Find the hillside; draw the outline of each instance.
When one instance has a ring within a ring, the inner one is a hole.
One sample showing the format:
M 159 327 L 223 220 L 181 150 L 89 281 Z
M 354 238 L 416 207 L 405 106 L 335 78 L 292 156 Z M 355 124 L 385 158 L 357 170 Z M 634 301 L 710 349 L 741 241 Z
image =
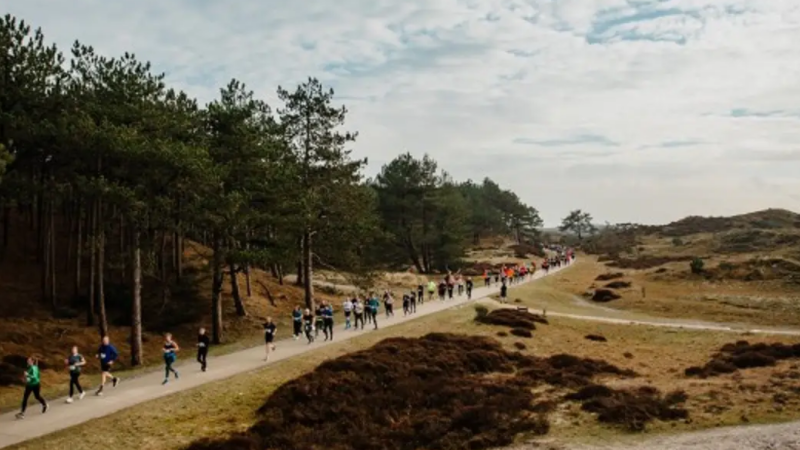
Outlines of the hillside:
M 41 265 L 34 260 L 34 231 L 26 231 L 25 222 L 13 216 L 10 226 L 16 233 L 0 262 L 0 290 L 2 297 L 0 304 L 0 408 L 15 405 L 19 399 L 20 376 L 28 354 L 40 358 L 44 386 L 60 391 L 66 386 L 67 374 L 61 362 L 74 344 L 89 358 L 88 374 L 97 373 L 91 358 L 99 340 L 98 326 L 87 326 L 84 306 L 85 296 L 73 296 L 74 275 L 68 264 L 58 265 L 56 275 L 57 307 L 42 301 L 41 288 Z M 183 280 L 179 283 L 173 284 L 166 302 L 160 295 L 156 295 L 158 280 L 146 275 L 144 283 L 147 287 L 143 301 L 144 331 L 144 366 L 161 364 L 162 333 L 169 331 L 188 349 L 194 346 L 197 329 L 202 326 L 209 328 L 211 319 L 211 275 L 208 262 L 212 252 L 198 243 L 187 241 L 183 249 Z M 224 347 L 215 351 L 228 351 L 242 345 L 254 345 L 260 341 L 261 327 L 265 317 L 272 316 L 280 324 L 286 323 L 292 307 L 303 304 L 303 290 L 289 283 L 282 285 L 268 273 L 254 268 L 251 272 L 251 295 L 247 295 L 245 276 L 239 275 L 237 280 L 247 314 L 244 318 L 236 315 L 229 275 L 223 285 Z M 130 294 L 110 275 L 106 283 L 110 336 L 121 355 L 118 366 L 121 371 L 130 370 L 129 318 Z M 65 245 L 57 253 L 66 256 L 68 238 L 60 233 L 57 240 Z M 322 300 L 332 300 L 328 290 L 320 289 L 316 296 Z M 84 273 L 82 283 L 87 284 L 88 274 Z
M 692 317 L 714 321 L 779 325 L 795 325 L 800 322 L 800 214 L 785 210 L 770 209 L 731 217 L 688 217 L 666 225 L 604 230 L 584 243 L 584 249 L 596 255 L 598 263 L 595 274 L 600 280 L 583 280 L 584 285 L 576 288 L 575 293 L 595 292 L 599 289 L 609 290 L 622 298 L 607 300 L 607 306 L 672 317 Z

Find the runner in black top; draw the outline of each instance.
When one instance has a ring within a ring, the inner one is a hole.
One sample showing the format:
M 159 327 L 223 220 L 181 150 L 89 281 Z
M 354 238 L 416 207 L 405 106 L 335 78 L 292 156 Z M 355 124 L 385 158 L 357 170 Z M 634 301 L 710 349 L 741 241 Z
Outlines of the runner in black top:
M 309 309 L 305 309 L 302 319 L 305 332 L 309 344 L 314 341 L 314 333 L 313 335 L 314 327 L 314 317 Z
M 273 321 L 271 317 L 267 317 L 266 321 L 263 325 L 265 342 L 265 356 L 264 361 L 268 363 L 270 356 L 271 352 L 275 350 L 274 340 L 277 329 L 276 325 Z
M 210 345 L 210 340 L 206 332 L 205 328 L 200 328 L 197 341 L 197 362 L 201 364 L 201 371 L 205 372 L 207 368 L 207 358 L 208 352 Z
M 468 299 L 471 299 L 473 287 L 473 282 L 471 277 L 466 279 L 466 292 Z
M 162 384 L 168 384 L 170 373 L 174 374 L 175 379 L 179 378 L 178 372 L 172 366 L 176 360 L 176 354 L 180 349 L 177 342 L 173 341 L 171 333 L 165 333 L 165 342 L 163 346 L 163 350 L 165 365 L 165 378 Z
M 303 313 L 300 306 L 296 306 L 292 312 L 293 326 L 293 337 L 296 341 L 302 333 L 302 329 L 303 321 L 302 323 Z
M 318 305 L 315 311 L 315 338 L 319 336 L 319 332 L 323 327 L 323 314 L 324 302 Z
M 409 295 L 410 299 L 410 309 L 412 313 L 416 313 L 417 298 L 415 292 L 412 290 Z
M 417 288 L 417 301 L 418 301 L 420 305 L 424 303 L 424 286 L 420 283 Z
M 503 283 L 500 291 L 501 300 L 504 304 L 506 302 L 507 292 L 507 287 L 506 283 Z
M 443 280 L 438 286 L 438 290 L 439 300 L 441 301 L 445 300 L 445 297 L 447 288 L 447 284 Z
M 403 310 L 404 316 L 406 316 L 410 314 L 410 297 L 408 294 L 404 294 L 402 298 Z
M 327 303 L 323 302 L 323 330 L 325 334 L 325 340 L 333 340 L 334 317 L 334 313 L 332 305 Z

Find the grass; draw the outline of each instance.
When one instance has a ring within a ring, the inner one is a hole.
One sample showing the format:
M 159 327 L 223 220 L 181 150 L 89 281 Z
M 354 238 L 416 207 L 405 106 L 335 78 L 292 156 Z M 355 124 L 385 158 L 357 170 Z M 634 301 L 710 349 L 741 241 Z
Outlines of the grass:
M 460 308 L 377 331 L 289 360 L 285 360 L 260 370 L 136 406 L 127 410 L 13 447 L 17 449 L 92 449 L 112 446 L 145 449 L 179 449 L 202 437 L 216 438 L 245 430 L 255 422 L 255 411 L 278 386 L 312 370 L 323 361 L 366 348 L 388 337 L 415 337 L 434 331 L 453 332 L 497 338 L 511 351 L 518 349 L 517 343 L 524 342 L 524 353 L 545 356 L 566 352 L 581 357 L 600 358 L 619 367 L 636 371 L 641 377 L 630 380 L 602 380 L 615 389 L 649 384 L 665 392 L 682 388 L 689 396 L 690 423 L 667 424 L 655 423 L 650 429 L 654 432 L 691 430 L 742 423 L 743 418 L 752 423 L 794 419 L 800 415 L 794 390 L 800 390 L 795 363 L 786 360 L 775 367 L 744 370 L 739 373 L 702 380 L 686 378 L 682 372 L 684 368 L 705 363 L 719 346 L 741 338 L 731 333 L 705 332 L 607 324 L 552 317 L 549 325 L 538 326 L 532 339 L 510 336 L 498 338 L 497 333 L 507 328 L 474 323 L 472 308 Z M 620 430 L 599 425 L 592 414 L 581 411 L 577 402 L 560 405 L 551 415 L 550 437 L 566 441 L 593 442 L 619 436 Z M 782 338 L 748 336 L 750 342 L 788 342 Z M 586 334 L 603 335 L 609 342 L 593 342 L 585 339 Z
M 538 282 L 511 289 L 509 295 L 511 299 L 519 298 L 523 304 L 540 309 L 557 312 L 637 320 L 678 319 L 685 321 L 699 321 L 768 327 L 796 326 L 800 321 L 800 296 L 798 292 L 757 283 L 737 282 L 712 283 L 701 280 L 655 274 L 653 270 L 645 271 L 609 268 L 592 256 L 581 256 L 569 270 L 550 276 Z M 625 275 L 620 279 L 631 283 L 631 287 L 616 290 L 623 298 L 606 303 L 598 304 L 585 299 L 583 294 L 594 287 L 601 288 L 610 281 L 596 281 L 596 276 L 610 272 L 621 272 Z M 688 270 L 688 263 L 676 263 L 664 265 L 670 271 Z

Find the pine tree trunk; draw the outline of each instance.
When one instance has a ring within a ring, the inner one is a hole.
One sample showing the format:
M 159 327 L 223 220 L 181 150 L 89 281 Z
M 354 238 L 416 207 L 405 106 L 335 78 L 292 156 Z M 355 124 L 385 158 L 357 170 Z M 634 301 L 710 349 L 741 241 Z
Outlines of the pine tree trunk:
M 240 288 L 239 290 L 237 271 L 235 266 L 232 262 L 229 266 L 232 294 L 234 301 L 236 312 L 238 317 L 243 317 L 247 316 L 246 310 L 240 294 Z
M 98 210 L 98 200 L 93 200 L 91 213 L 90 228 L 88 233 L 90 244 L 90 262 L 89 289 L 87 303 L 87 326 L 93 326 L 95 322 L 95 292 L 97 273 L 96 269 L 97 249 L 97 232 Z
M 79 203 L 78 207 L 77 218 L 76 247 L 76 263 L 74 285 L 74 294 L 76 298 L 79 297 L 81 289 L 82 250 L 83 245 L 82 236 L 83 231 L 82 228 L 83 220 L 82 207 Z
M 215 344 L 221 344 L 223 337 L 223 332 L 222 301 L 221 297 L 223 282 L 223 276 L 220 239 L 216 236 L 214 236 L 212 263 L 212 294 L 211 298 L 212 302 L 212 339 Z
M 302 237 L 299 241 L 300 252 L 301 256 L 297 263 L 297 278 L 295 284 L 297 286 L 304 286 L 304 275 L 305 271 L 304 270 L 303 257 L 302 257 L 304 249 L 304 241 Z
M 314 301 L 314 290 L 312 281 L 313 277 L 312 253 L 312 236 L 311 232 L 307 230 L 304 234 L 303 243 L 303 269 L 304 295 L 306 307 L 313 311 L 315 310 Z
M 246 286 L 247 297 L 250 298 L 252 297 L 251 272 L 250 273 L 251 266 L 249 263 L 244 266 L 244 270 Z M 248 251 L 250 248 L 250 235 L 249 231 L 246 235 L 247 242 L 245 243 L 245 247 Z
M 183 274 L 183 266 L 182 261 L 184 244 L 183 246 L 183 236 L 181 232 L 176 232 L 174 235 L 174 241 L 173 245 L 175 254 L 175 262 L 174 260 L 175 274 L 176 282 L 180 282 L 182 278 Z
M 57 306 L 57 291 L 56 268 L 56 255 L 55 220 L 55 212 L 52 203 L 50 207 L 49 228 L 49 241 L 48 239 L 49 253 L 48 258 L 50 262 L 49 267 L 50 273 L 49 277 L 50 287 L 50 299 L 54 308 Z
M 169 300 L 170 289 L 169 282 L 167 278 L 167 232 L 162 230 L 161 238 L 159 262 L 161 285 L 162 305 L 166 305 Z
M 132 279 L 132 311 L 131 334 L 130 340 L 131 344 L 131 365 L 136 366 L 140 365 L 143 359 L 142 350 L 142 319 L 141 296 L 142 287 L 141 278 L 141 258 L 140 237 L 138 229 L 132 232 L 132 269 L 133 274 Z
M 2 254 L 4 257 L 6 251 L 8 247 L 9 240 L 10 224 L 10 206 L 3 206 L 3 250 Z
M 126 239 L 125 238 L 126 236 L 124 222 L 124 218 L 122 214 L 120 214 L 119 221 L 119 247 L 120 269 L 120 279 L 123 283 L 126 278 L 127 270 L 127 256 L 125 244 Z
M 108 332 L 107 314 L 105 302 L 104 277 L 105 259 L 105 248 L 106 244 L 104 224 L 100 224 L 98 228 L 97 257 L 96 278 L 97 282 L 96 289 L 97 299 L 96 304 L 98 308 L 99 329 L 101 336 L 106 336 Z M 99 217 L 103 210 L 102 204 L 98 204 L 98 215 Z
M 50 273 L 50 263 L 51 265 L 49 242 L 50 234 L 49 223 L 50 213 L 46 214 L 41 214 L 41 220 L 46 223 L 39 223 L 40 228 L 37 232 L 44 236 L 44 241 L 39 244 L 39 249 L 42 253 L 38 259 L 42 262 L 40 276 L 41 286 L 41 295 L 43 300 L 53 302 L 49 295 Z M 43 239 L 39 238 L 40 241 Z
M 38 263 L 42 263 L 44 258 L 44 239 L 45 235 L 44 231 L 43 222 L 45 219 L 45 214 L 43 214 L 44 204 L 43 194 L 36 194 L 36 229 L 37 241 L 36 262 Z
M 251 267 L 249 264 L 245 266 L 244 271 L 245 276 L 246 286 L 247 297 L 250 298 L 252 297 L 252 293 L 251 272 Z

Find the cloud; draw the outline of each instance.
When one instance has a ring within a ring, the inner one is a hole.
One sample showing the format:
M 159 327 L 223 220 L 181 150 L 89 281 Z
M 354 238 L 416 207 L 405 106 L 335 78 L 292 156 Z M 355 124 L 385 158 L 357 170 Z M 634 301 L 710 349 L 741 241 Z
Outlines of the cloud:
M 611 140 L 604 136 L 592 134 L 579 134 L 577 135 L 571 136 L 559 139 L 539 140 L 528 138 L 516 138 L 512 141 L 517 144 L 528 145 L 536 145 L 544 147 L 553 147 L 572 146 L 582 144 L 593 144 L 599 146 L 610 146 L 615 147 L 619 145 L 618 143 Z
M 47 38 L 66 50 L 76 38 L 111 56 L 131 51 L 166 73 L 168 82 L 207 103 L 232 76 L 241 80 L 271 103 L 276 103 L 275 87 L 290 87 L 312 75 L 333 87 L 350 111 L 347 127 L 360 132 L 355 154 L 370 157 L 369 175 L 400 152 L 429 153 L 457 179 L 491 177 L 540 209 L 547 224 L 552 226 L 572 208 L 585 208 L 601 221 L 667 222 L 688 214 L 730 214 L 771 206 L 800 210 L 798 200 L 773 190 L 755 189 L 752 180 L 759 177 L 789 192 L 800 192 L 800 162 L 794 157 L 800 137 L 800 64 L 800 4 L 795 0 L 414 0 L 403 2 L 383 0 L 306 1 L 295 4 L 273 0 L 225 2 L 194 0 L 115 2 L 99 0 L 29 0 L 7 3 L 5 10 L 43 28 Z

